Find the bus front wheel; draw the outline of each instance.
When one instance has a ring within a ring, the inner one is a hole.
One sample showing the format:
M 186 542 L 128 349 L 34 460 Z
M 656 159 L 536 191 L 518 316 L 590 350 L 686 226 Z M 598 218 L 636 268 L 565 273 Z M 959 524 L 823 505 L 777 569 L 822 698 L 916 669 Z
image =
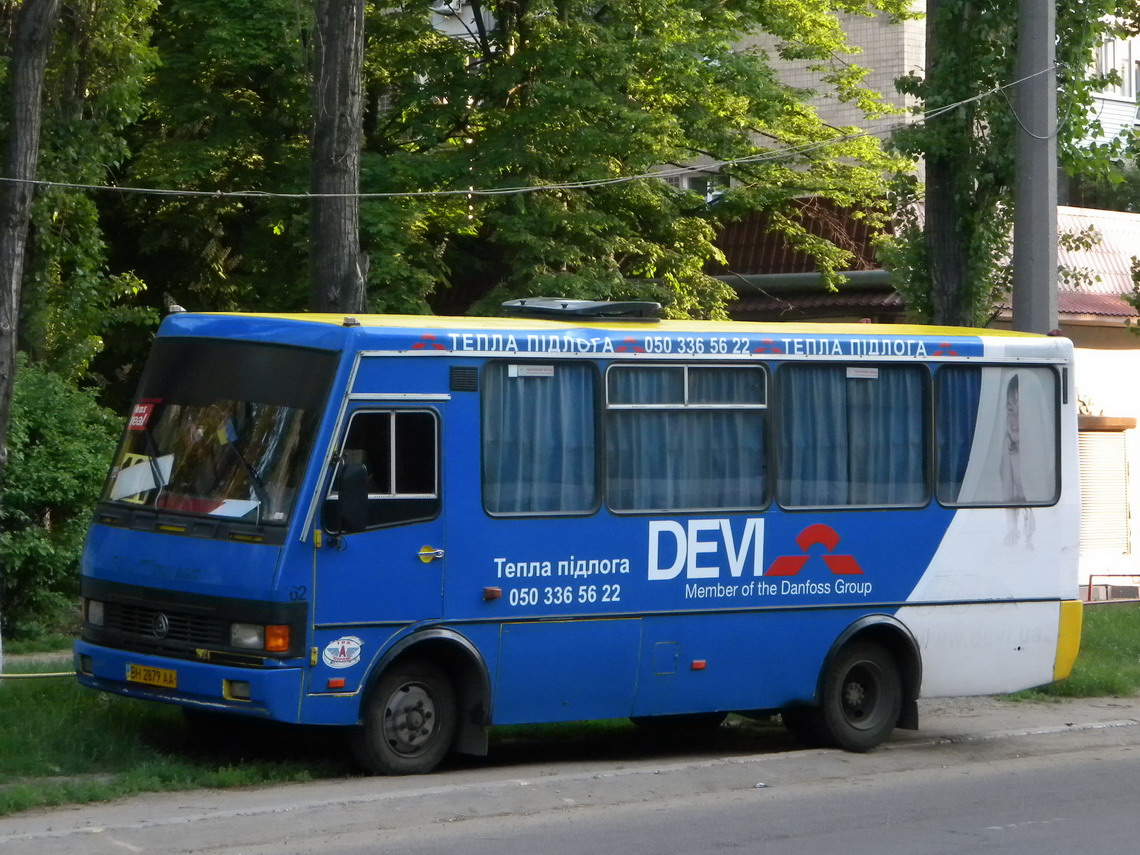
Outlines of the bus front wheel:
M 392 775 L 422 774 L 432 771 L 447 754 L 452 746 L 456 731 L 457 708 L 454 691 L 448 678 L 438 667 L 427 661 L 412 660 L 395 666 L 382 676 L 365 701 L 361 724 L 352 735 L 352 749 L 359 763 L 374 773 Z
M 819 719 L 828 738 L 835 745 L 848 751 L 863 752 L 876 747 L 888 738 L 898 722 L 902 703 L 902 685 L 897 664 L 891 653 L 880 644 L 870 641 L 857 641 L 843 648 L 832 662 L 823 681 Z

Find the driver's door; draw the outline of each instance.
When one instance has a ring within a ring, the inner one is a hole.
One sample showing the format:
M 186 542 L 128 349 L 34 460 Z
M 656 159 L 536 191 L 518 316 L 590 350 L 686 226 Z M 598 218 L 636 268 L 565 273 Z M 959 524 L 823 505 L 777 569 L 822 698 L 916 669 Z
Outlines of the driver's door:
M 316 550 L 314 620 L 317 627 L 413 623 L 441 616 L 445 538 L 444 534 L 440 443 L 443 415 L 443 403 L 408 405 L 368 402 L 349 411 L 322 511 L 322 545 Z

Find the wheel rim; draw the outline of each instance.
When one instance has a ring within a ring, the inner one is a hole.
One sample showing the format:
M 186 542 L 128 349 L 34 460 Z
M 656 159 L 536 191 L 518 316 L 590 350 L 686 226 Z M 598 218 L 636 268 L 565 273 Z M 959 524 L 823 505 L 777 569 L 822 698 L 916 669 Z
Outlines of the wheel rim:
M 878 726 L 883 715 L 882 698 L 883 675 L 881 669 L 872 662 L 858 662 L 849 669 L 840 686 L 840 709 L 845 722 L 853 728 L 860 730 L 871 730 Z
M 383 734 L 385 741 L 394 752 L 403 756 L 416 756 L 429 748 L 436 733 L 437 717 L 434 699 L 426 687 L 418 683 L 409 683 L 401 686 L 390 696 L 384 709 Z

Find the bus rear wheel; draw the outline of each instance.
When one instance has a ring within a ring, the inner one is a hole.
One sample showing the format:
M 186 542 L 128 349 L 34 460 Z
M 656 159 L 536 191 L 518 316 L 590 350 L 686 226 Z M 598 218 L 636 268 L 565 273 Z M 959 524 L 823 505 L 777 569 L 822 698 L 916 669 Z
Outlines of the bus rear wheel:
M 869 641 L 857 641 L 842 649 L 831 664 L 823 681 L 819 720 L 830 742 L 848 751 L 865 752 L 879 745 L 887 739 L 897 724 L 902 707 L 902 685 L 897 664 L 890 652 L 880 644 Z
M 362 716 L 362 724 L 354 731 L 351 741 L 354 754 L 361 765 L 373 773 L 391 775 L 424 774 L 433 770 L 449 752 L 455 737 L 457 713 L 455 694 L 449 679 L 438 667 L 429 662 L 414 660 L 395 666 L 382 676 L 366 700 Z

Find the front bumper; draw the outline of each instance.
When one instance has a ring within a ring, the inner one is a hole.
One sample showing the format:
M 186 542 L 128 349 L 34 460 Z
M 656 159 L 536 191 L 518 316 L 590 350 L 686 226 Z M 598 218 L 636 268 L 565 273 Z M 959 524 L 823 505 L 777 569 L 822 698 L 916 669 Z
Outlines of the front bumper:
M 105 647 L 80 640 L 74 644 L 75 671 L 80 684 L 103 692 L 201 709 L 219 711 L 294 723 L 299 720 L 304 674 L 302 667 L 291 667 L 284 663 L 279 667 L 247 668 L 157 656 Z M 177 688 L 164 688 L 128 681 L 127 674 L 130 665 L 161 669 L 176 672 Z M 234 697 L 232 687 L 234 682 L 248 684 L 248 699 Z

